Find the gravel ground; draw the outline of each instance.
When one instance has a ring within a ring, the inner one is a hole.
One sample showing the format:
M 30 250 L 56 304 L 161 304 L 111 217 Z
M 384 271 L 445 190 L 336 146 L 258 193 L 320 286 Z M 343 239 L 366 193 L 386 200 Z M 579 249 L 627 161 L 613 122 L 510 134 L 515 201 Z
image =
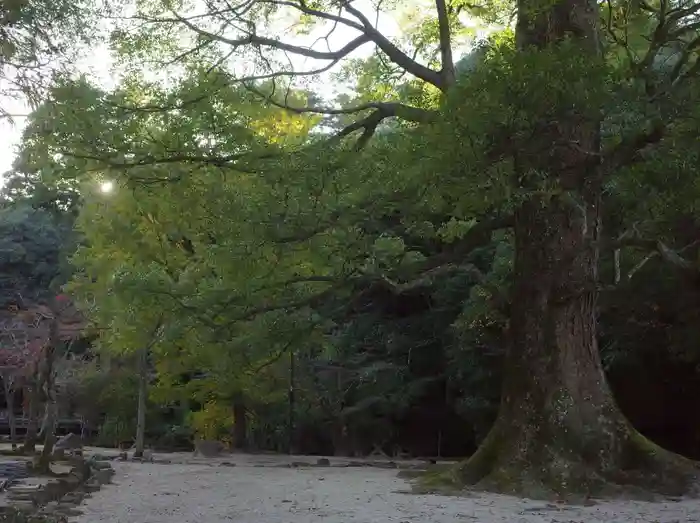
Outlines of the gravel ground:
M 409 484 L 396 476 L 396 470 L 369 468 L 280 468 L 269 458 L 257 464 L 243 458 L 234 460 L 237 466 L 222 466 L 221 461 L 181 460 L 175 463 L 115 463 L 116 474 L 114 482 L 88 498 L 82 505 L 83 515 L 74 519 L 74 523 L 213 523 L 233 521 L 243 523 L 441 523 L 465 522 L 494 523 L 640 523 L 683 523 L 700 522 L 700 503 L 696 500 L 660 503 L 649 503 L 626 501 L 600 502 L 592 506 L 563 506 L 482 493 L 460 497 L 408 494 Z

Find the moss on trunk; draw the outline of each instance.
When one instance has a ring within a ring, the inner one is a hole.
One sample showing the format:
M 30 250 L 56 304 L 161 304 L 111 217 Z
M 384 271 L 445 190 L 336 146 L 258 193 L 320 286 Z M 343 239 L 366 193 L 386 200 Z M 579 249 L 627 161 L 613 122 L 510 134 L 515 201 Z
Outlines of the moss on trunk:
M 534 435 L 528 437 L 519 432 L 514 434 L 499 430 L 497 425 L 476 454 L 447 473 L 425 478 L 423 482 L 424 487 L 446 486 L 460 488 L 466 485 L 485 490 L 533 498 L 575 500 L 597 497 L 619 496 L 646 499 L 651 495 L 677 496 L 696 493 L 698 469 L 697 464 L 661 448 L 645 438 L 628 425 L 623 425 L 618 435 L 619 449 L 614 453 L 603 453 L 596 460 L 584 454 L 579 445 L 570 445 L 571 434 L 563 434 L 560 441 L 539 442 Z
M 596 327 L 599 246 L 601 234 L 602 172 L 596 152 L 600 151 L 600 112 L 590 104 L 585 90 L 577 100 L 563 96 L 570 86 L 550 83 L 551 108 L 531 115 L 537 130 L 516 153 L 516 177 L 529 195 L 516 211 L 513 303 L 500 410 L 497 422 L 472 458 L 449 473 L 426 480 L 426 486 L 442 480 L 455 485 L 466 484 L 501 492 L 532 497 L 554 498 L 651 492 L 670 495 L 683 494 L 694 488 L 698 469 L 694 463 L 660 448 L 638 434 L 618 409 L 605 379 L 599 356 Z M 516 42 L 522 52 L 536 52 L 567 42 L 566 53 L 560 59 L 584 64 L 600 62 L 597 3 L 585 0 L 519 0 Z M 543 180 L 556 190 L 544 195 L 540 184 Z

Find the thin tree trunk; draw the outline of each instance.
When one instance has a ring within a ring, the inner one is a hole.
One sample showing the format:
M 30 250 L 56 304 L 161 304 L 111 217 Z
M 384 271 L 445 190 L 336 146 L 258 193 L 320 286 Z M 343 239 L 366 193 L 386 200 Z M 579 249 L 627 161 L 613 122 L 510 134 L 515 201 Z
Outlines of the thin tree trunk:
M 293 454 L 296 452 L 295 415 L 295 394 L 296 390 L 295 379 L 295 364 L 294 351 L 289 351 L 289 380 L 288 403 L 288 454 Z
M 46 406 L 46 418 L 44 430 L 44 439 L 43 448 L 39 459 L 38 470 L 48 472 L 56 440 L 55 434 L 56 416 L 55 383 L 54 368 L 56 347 L 60 341 L 58 338 L 58 319 L 54 318 L 51 323 L 49 340 L 45 350 L 44 361 L 44 374 L 43 383 L 45 388 Z
M 233 448 L 242 451 L 248 449 L 247 409 L 242 395 L 237 395 L 234 399 L 232 408 L 233 412 L 234 425 L 233 428 Z
M 145 447 L 146 412 L 147 406 L 148 384 L 148 349 L 143 349 L 139 352 L 138 373 L 139 381 L 136 437 L 134 455 L 135 458 L 142 458 L 144 453 Z
M 52 458 L 54 447 L 56 441 L 57 407 L 55 399 L 52 395 L 45 405 L 46 410 L 46 414 L 43 438 L 43 447 L 40 459 L 40 469 L 47 470 Z
M 39 418 L 39 408 L 41 401 L 41 394 L 40 381 L 38 371 L 35 371 L 31 384 L 27 388 L 29 394 L 28 403 L 28 420 L 22 452 L 30 454 L 36 453 L 36 445 L 38 438 Z
M 15 410 L 15 389 L 11 377 L 4 375 L 3 380 L 8 417 L 8 421 L 10 432 L 10 439 L 12 450 L 16 450 L 17 446 L 16 421 Z
M 599 167 L 592 160 L 600 149 L 599 120 L 573 107 L 533 139 L 529 150 L 519 151 L 518 176 L 533 172 L 544 173 L 562 192 L 554 196 L 533 196 L 516 210 L 513 304 L 501 406 L 497 421 L 475 455 L 461 467 L 462 480 L 488 488 L 535 497 L 546 497 L 580 493 L 616 492 L 620 485 L 635 485 L 671 493 L 681 493 L 690 483 L 694 470 L 684 459 L 662 450 L 638 435 L 618 409 L 603 374 L 597 343 L 596 314 L 602 180 Z M 569 37 L 591 64 L 599 59 L 596 3 L 585 0 L 520 0 L 516 39 L 520 51 L 530 51 L 559 44 Z

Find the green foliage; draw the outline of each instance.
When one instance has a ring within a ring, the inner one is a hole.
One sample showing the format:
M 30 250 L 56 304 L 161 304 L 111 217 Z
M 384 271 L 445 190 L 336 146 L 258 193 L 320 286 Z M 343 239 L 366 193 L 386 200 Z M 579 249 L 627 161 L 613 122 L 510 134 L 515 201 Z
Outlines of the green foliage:
M 0 292 L 2 296 L 2 307 L 6 307 L 11 303 L 26 305 L 38 299 L 50 296 L 65 279 L 66 275 L 63 263 L 65 252 L 74 245 L 70 223 L 42 209 L 35 209 L 20 201 L 17 205 L 5 204 L 0 209 L 0 263 L 3 269 L 0 279 Z
M 28 97 L 30 101 L 36 103 L 46 95 L 54 76 L 68 71 L 74 58 L 73 53 L 83 44 L 89 44 L 89 37 L 94 36 L 95 28 L 92 22 L 98 9 L 97 2 L 64 0 L 4 0 L 0 6 L 0 94 L 7 100 L 21 96 Z M 4 105 L 0 103 L 0 118 L 13 118 Z
M 212 402 L 207 402 L 201 410 L 191 413 L 188 422 L 189 426 L 193 429 L 195 437 L 199 439 L 207 440 L 230 441 L 231 428 L 234 422 L 230 407 Z
M 334 80 L 353 85 L 353 92 L 336 97 L 340 110 L 324 116 L 318 94 L 273 76 L 284 67 L 260 47 L 231 46 L 209 30 L 217 20 L 214 1 L 199 30 L 174 18 L 116 30 L 111 43 L 128 71 L 114 90 L 104 92 L 82 78 L 60 81 L 30 119 L 17 168 L 8 199 L 31 194 L 38 210 L 27 211 L 38 223 L 52 212 L 81 205 L 77 226 L 84 240 L 71 259 L 78 271 L 71 284 L 99 331 L 102 354 L 128 355 L 148 347 L 156 374 L 150 399 L 160 406 L 192 412 L 188 425 L 199 438 L 216 439 L 230 431 L 230 400 L 243 397 L 250 411 L 251 431 L 259 444 L 282 449 L 294 430 L 316 426 L 327 435 L 349 428 L 369 433 L 371 441 L 389 445 L 393 429 L 422 409 L 447 415 L 457 410 L 480 439 L 492 420 L 499 398 L 500 365 L 507 341 L 509 298 L 516 238 L 510 231 L 486 232 L 476 249 L 470 241 L 491 218 L 506 216 L 532 195 L 557 199 L 564 193 L 553 172 L 518 172 L 516 162 L 523 153 L 546 157 L 556 145 L 543 129 L 573 112 L 582 120 L 602 123 L 602 146 L 589 154 L 596 158 L 662 120 L 665 139 L 627 165 L 607 174 L 605 212 L 616 235 L 634 226 L 646 237 L 680 240 L 678 221 L 694 215 L 698 206 L 698 89 L 696 77 L 676 89 L 677 79 L 693 69 L 669 43 L 651 55 L 649 72 L 660 92 L 651 104 L 641 68 L 655 19 L 624 4 L 610 5 L 604 59 L 596 61 L 581 52 L 573 39 L 536 51 L 516 48 L 513 30 L 501 30 L 457 63 L 458 83 L 445 91 L 401 69 L 381 48 L 367 58 L 344 60 Z M 439 72 L 438 22 L 431 12 L 389 1 L 381 7 L 403 17 L 402 24 L 414 30 L 391 43 Z M 115 400 L 96 394 L 105 417 L 103 437 L 115 441 L 133 432 L 136 383 L 128 374 L 108 377 Z M 250 22 L 269 30 L 280 16 L 289 15 L 298 34 L 311 35 L 323 22 L 302 8 L 329 9 L 332 1 L 311 4 L 251 2 Z M 468 3 L 452 0 L 448 16 L 455 41 L 463 43 L 474 33 L 458 16 L 470 11 L 490 23 L 503 22 L 513 9 L 511 2 Z M 429 117 L 379 122 L 370 142 L 356 141 L 357 132 L 332 139 L 328 134 L 361 123 L 381 102 L 403 103 Z M 153 0 L 138 3 L 139 13 L 153 17 L 184 6 Z M 231 55 L 265 71 L 260 78 L 240 82 Z M 148 81 L 139 66 L 146 60 L 163 64 L 169 82 Z M 624 255 L 622 267 L 628 274 L 647 252 Z M 8 243 L 7 255 L 30 266 L 30 258 Z M 101 182 L 112 181 L 116 190 L 106 195 L 98 190 Z M 690 41 L 692 31 L 681 24 L 680 42 Z M 375 104 L 353 113 L 347 109 L 367 102 Z M 297 402 L 289 411 L 290 386 Z M 606 251 L 603 262 L 608 273 L 611 257 Z
M 108 415 L 98 428 L 99 436 L 95 443 L 99 446 L 110 447 L 115 448 L 132 439 L 136 429 L 135 423 L 132 418 L 131 420 Z

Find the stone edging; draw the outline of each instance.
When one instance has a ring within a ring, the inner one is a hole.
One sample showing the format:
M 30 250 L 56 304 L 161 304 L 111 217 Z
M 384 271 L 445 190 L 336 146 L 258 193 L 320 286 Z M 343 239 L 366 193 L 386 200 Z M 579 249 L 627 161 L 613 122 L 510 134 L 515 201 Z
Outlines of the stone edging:
M 48 481 L 40 481 L 38 476 L 15 480 L 7 489 L 8 504 L 0 510 L 0 522 L 21 521 L 52 522 L 67 521 L 67 518 L 79 514 L 77 508 L 89 494 L 100 489 L 102 485 L 111 482 L 114 472 L 112 465 L 107 461 L 94 456 L 86 459 L 80 458 L 67 462 L 56 464 L 56 467 L 70 467 L 68 473 L 49 478 Z

